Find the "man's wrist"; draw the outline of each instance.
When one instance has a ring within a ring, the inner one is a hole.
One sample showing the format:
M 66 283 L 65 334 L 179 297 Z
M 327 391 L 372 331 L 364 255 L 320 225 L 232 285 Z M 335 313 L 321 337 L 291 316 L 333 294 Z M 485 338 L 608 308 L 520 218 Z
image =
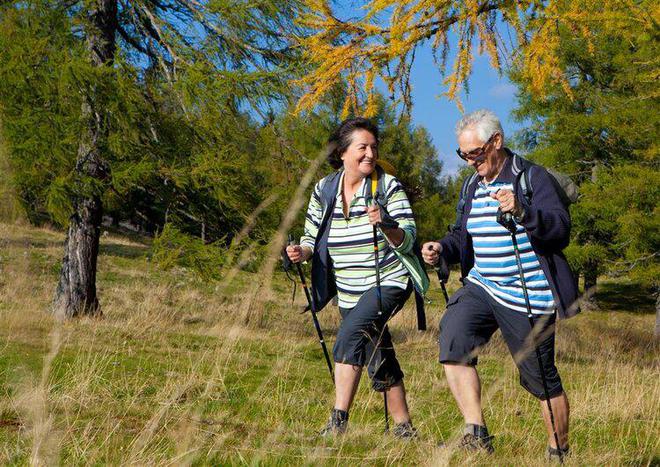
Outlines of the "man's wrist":
M 525 217 L 525 210 L 521 207 L 523 206 L 519 206 L 517 211 L 512 213 L 512 216 L 515 222 L 519 224 L 522 223 Z

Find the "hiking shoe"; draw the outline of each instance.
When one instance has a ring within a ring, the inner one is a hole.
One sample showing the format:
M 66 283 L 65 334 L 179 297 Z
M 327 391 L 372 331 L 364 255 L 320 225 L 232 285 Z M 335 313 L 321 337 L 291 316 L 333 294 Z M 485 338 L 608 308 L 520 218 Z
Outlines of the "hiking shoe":
M 325 427 L 320 431 L 319 435 L 322 437 L 327 437 L 339 434 L 344 434 L 347 428 L 348 418 L 348 412 L 341 410 L 333 409 L 329 420 Z
M 484 451 L 491 455 L 494 451 L 494 447 L 492 445 L 493 436 L 481 437 L 476 436 L 470 433 L 465 433 L 459 444 L 459 448 L 469 451 Z
M 486 427 L 481 425 L 467 424 L 465 428 L 463 437 L 459 443 L 459 448 L 469 451 L 484 451 L 490 454 L 494 452 L 494 448 L 492 445 L 492 441 L 494 437 L 489 435 Z
M 569 447 L 561 448 L 553 448 L 548 446 L 546 453 L 546 459 L 550 462 L 562 464 L 564 460 L 569 454 Z
M 392 430 L 392 435 L 397 438 L 404 440 L 408 440 L 417 438 L 418 434 L 416 429 L 409 420 L 408 422 L 400 423 L 395 425 Z

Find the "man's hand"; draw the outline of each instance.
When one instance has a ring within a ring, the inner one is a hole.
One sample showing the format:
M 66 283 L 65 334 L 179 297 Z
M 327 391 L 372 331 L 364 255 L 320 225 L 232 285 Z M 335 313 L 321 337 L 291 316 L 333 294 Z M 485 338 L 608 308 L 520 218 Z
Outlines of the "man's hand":
M 303 247 L 299 245 L 290 245 L 286 247 L 286 252 L 289 258 L 293 263 L 297 263 L 302 261 L 306 261 L 311 255 L 311 249 L 307 247 Z
M 442 245 L 438 242 L 425 242 L 422 247 L 422 255 L 425 262 L 430 265 L 434 266 L 438 262 L 440 254 L 442 250 Z
M 522 213 L 522 209 L 517 200 L 514 194 L 511 190 L 499 190 L 496 192 L 490 194 L 491 198 L 499 201 L 501 211 L 504 213 L 510 212 L 514 217 L 520 217 Z

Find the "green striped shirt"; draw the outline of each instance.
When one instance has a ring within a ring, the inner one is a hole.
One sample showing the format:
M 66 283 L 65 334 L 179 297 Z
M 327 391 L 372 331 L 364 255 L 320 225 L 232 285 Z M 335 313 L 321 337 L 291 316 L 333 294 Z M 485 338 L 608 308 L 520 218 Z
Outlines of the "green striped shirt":
M 343 175 L 342 173 L 337 195 L 328 238 L 328 250 L 332 260 L 338 294 L 339 306 L 343 308 L 353 308 L 363 293 L 376 285 L 375 263 L 373 243 L 373 226 L 368 222 L 367 205 L 364 195 L 365 183 L 371 184 L 370 178 L 365 178 L 349 204 L 349 217 L 344 216 L 342 198 Z M 416 234 L 416 228 L 410 204 L 400 182 L 393 176 L 385 173 L 383 183 L 385 187 L 388 213 L 399 223 L 399 228 L 404 230 L 404 240 L 395 250 L 403 253 L 411 250 Z M 378 239 L 381 286 L 395 286 L 405 289 L 409 279 L 409 273 L 394 253 L 394 248 L 378 228 Z M 323 217 L 323 211 L 320 198 L 321 188 L 326 179 L 317 183 L 311 196 L 306 216 L 305 231 L 300 244 L 314 249 L 316 236 Z

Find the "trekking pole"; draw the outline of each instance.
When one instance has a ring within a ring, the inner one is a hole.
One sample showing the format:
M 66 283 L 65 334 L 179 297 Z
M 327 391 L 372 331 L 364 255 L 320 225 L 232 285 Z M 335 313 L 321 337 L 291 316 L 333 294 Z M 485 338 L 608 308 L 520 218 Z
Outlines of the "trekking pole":
M 334 385 L 334 374 L 330 358 L 318 319 L 311 294 L 308 288 L 300 262 L 296 262 L 296 266 L 308 304 L 308 308 L 310 311 L 317 334 L 322 348 L 333 385 Z M 294 243 L 293 238 L 290 234 L 288 244 L 293 245 Z
M 378 236 L 377 225 L 373 225 L 373 240 L 375 260 L 376 283 L 378 311 L 378 317 L 382 316 L 382 304 L 381 293 L 380 274 L 379 257 Z M 389 432 L 389 423 L 386 387 L 383 392 L 384 411 L 385 423 L 385 431 Z M 383 329 L 384 329 L 386 325 L 385 323 Z M 380 337 L 378 342 L 380 344 Z
M 446 287 L 446 282 L 449 276 L 449 272 L 446 263 L 442 257 L 440 256 L 437 264 L 433 266 L 436 273 L 441 286 L 442 291 L 446 304 L 448 304 L 449 299 Z M 433 250 L 432 244 L 431 246 L 430 244 L 428 250 Z
M 527 311 L 527 315 L 530 325 L 532 335 L 535 327 L 527 288 L 524 277 L 524 273 L 520 256 L 516 235 L 517 227 L 510 213 L 504 213 L 498 208 L 496 220 L 501 225 L 507 229 L 510 233 L 519 274 Z M 548 388 L 540 351 L 539 346 L 534 342 L 535 351 L 540 371 L 545 396 L 548 409 L 555 442 L 558 450 L 561 449 L 555 423 L 554 416 L 550 400 Z

